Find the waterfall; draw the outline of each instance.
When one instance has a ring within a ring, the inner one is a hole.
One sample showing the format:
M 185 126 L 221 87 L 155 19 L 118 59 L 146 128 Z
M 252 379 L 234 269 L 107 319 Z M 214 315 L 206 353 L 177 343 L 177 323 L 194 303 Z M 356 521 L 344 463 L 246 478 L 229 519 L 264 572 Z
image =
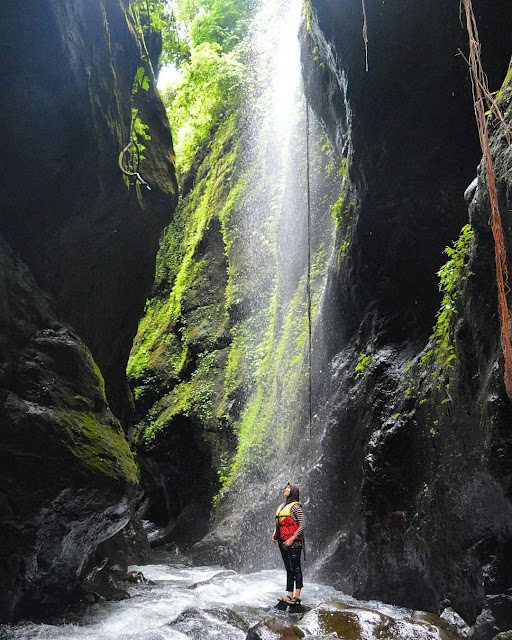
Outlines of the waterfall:
M 316 463 L 320 426 L 314 423 L 315 436 L 309 444 L 307 412 L 308 392 L 308 330 L 306 284 L 308 253 L 307 200 L 307 162 L 310 166 L 312 295 L 313 320 L 318 308 L 334 247 L 335 231 L 331 211 L 340 194 L 340 160 L 312 110 L 309 115 L 310 152 L 308 157 L 306 143 L 307 130 L 306 101 L 300 55 L 300 31 L 303 19 L 301 0 L 278 3 L 273 0 L 262 0 L 252 22 L 249 40 L 249 88 L 242 136 L 241 167 L 246 179 L 245 198 L 231 223 L 235 232 L 235 247 L 242 255 L 242 268 L 231 276 L 242 310 L 242 320 L 234 329 L 234 349 L 240 349 L 244 355 L 245 405 L 238 426 L 239 443 L 230 478 L 217 510 L 215 532 L 198 545 L 198 549 L 215 547 L 225 560 L 247 569 L 260 568 L 264 561 L 268 567 L 275 562 L 275 553 L 269 540 L 274 512 L 286 481 L 301 482 L 307 469 Z M 248 559 L 230 529 L 258 538 L 258 559 Z M 317 389 L 322 385 L 314 379 L 312 388 Z M 313 377 L 319 373 L 313 366 Z

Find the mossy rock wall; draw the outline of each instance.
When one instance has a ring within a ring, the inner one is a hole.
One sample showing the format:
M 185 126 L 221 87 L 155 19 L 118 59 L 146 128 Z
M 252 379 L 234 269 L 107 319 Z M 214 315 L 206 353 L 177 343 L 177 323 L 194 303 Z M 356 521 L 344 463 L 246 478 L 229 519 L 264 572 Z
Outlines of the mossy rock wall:
M 141 312 L 152 281 L 160 231 L 170 222 L 177 198 L 177 182 L 170 129 L 137 18 L 127 0 L 54 1 L 4 2 L 1 28 L 5 68 L 2 100 L 4 147 L 9 169 L 0 198 L 2 246 L 0 367 L 1 489 L 0 509 L 2 520 L 0 618 L 13 618 L 66 605 L 77 586 L 80 573 L 99 544 L 123 528 L 130 517 L 140 475 L 118 419 L 126 419 L 133 408 L 124 370 Z M 129 185 L 118 166 L 118 158 L 129 139 L 133 106 L 137 108 L 151 135 L 140 170 L 152 190 Z M 148 90 L 133 95 L 133 78 L 142 65 L 149 80 Z
M 29 266 L 41 287 L 54 296 L 60 317 L 74 327 L 89 346 L 105 378 L 107 396 L 116 415 L 122 419 L 128 416 L 131 404 L 125 377 L 126 363 L 137 326 L 154 274 L 154 261 L 161 229 L 170 222 L 178 195 L 171 134 L 165 111 L 156 89 L 156 81 L 137 20 L 128 2 L 117 0 L 57 2 L 33 0 L 22 5 L 11 0 L 5 4 L 1 31 L 6 53 L 3 104 L 6 156 L 9 160 L 9 177 L 2 192 L 0 231 Z M 150 139 L 139 171 L 152 189 L 129 187 L 118 166 L 118 156 L 129 140 L 132 106 L 138 108 L 141 120 L 149 126 Z M 150 81 L 148 91 L 139 90 L 132 105 L 132 88 L 137 69 L 143 66 Z
M 28 269 L 1 240 L 0 248 L 2 305 L 0 309 L 0 321 L 5 330 L 0 345 L 2 365 L 0 371 L 0 425 L 2 448 L 0 507 L 2 542 L 0 549 L 1 583 L 0 616 L 3 620 L 50 610 L 64 605 L 77 587 L 81 570 L 99 544 L 124 527 L 131 515 L 131 504 L 139 481 L 139 473 L 120 424 L 108 408 L 102 376 L 88 349 L 74 331 L 60 322 L 45 295 L 41 293 Z
M 209 531 L 205 515 L 239 486 L 257 474 L 258 482 L 271 478 L 273 464 L 285 447 L 296 421 L 308 422 L 304 394 L 307 387 L 307 363 L 306 216 L 305 111 L 301 111 L 300 133 L 293 139 L 300 168 L 300 179 L 293 174 L 277 181 L 265 159 L 255 155 L 249 141 L 256 126 L 243 108 L 222 114 L 191 172 L 183 181 L 187 189 L 174 221 L 162 240 L 152 298 L 148 301 L 128 366 L 139 419 L 133 433 L 148 498 L 146 516 L 165 529 L 154 542 L 172 541 L 188 547 Z M 322 191 L 321 204 L 315 211 L 312 245 L 312 313 L 314 319 L 335 232 L 331 209 L 339 198 L 340 161 L 315 121 L 310 167 L 315 195 Z M 290 255 L 285 248 L 288 218 L 296 215 L 295 206 L 303 215 L 303 234 L 292 253 L 293 273 L 283 267 Z M 281 199 L 286 189 L 298 192 L 297 201 Z M 231 508 L 227 505 L 215 510 L 216 519 Z M 193 532 L 182 523 L 194 521 Z

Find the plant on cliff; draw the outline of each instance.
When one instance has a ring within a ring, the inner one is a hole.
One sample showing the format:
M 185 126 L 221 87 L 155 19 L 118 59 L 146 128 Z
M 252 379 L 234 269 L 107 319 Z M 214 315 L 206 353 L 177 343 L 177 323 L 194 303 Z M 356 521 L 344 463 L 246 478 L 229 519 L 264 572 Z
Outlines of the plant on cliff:
M 128 144 L 124 147 L 119 156 L 118 163 L 120 170 L 128 179 L 132 183 L 145 185 L 149 190 L 150 188 L 139 172 L 141 162 L 145 159 L 143 152 L 146 148 L 144 142 L 151 139 L 148 125 L 144 124 L 139 115 L 139 109 L 133 106 L 139 89 L 146 91 L 149 90 L 151 80 L 146 74 L 146 70 L 144 66 L 140 66 L 137 70 L 133 82 L 131 97 L 131 118 L 129 138 Z
M 437 315 L 437 321 L 430 339 L 430 346 L 423 354 L 420 361 L 422 365 L 434 365 L 435 377 L 439 379 L 447 370 L 453 366 L 453 362 L 456 357 L 452 335 L 454 318 L 457 313 L 457 303 L 463 291 L 462 284 L 467 278 L 463 269 L 474 240 L 474 232 L 468 223 L 462 228 L 459 238 L 453 243 L 453 247 L 446 247 L 444 251 L 449 259 L 438 272 L 439 279 L 439 288 L 443 295 L 440 309 Z
M 244 77 L 245 67 L 236 57 L 235 53 L 224 53 L 219 43 L 203 42 L 191 49 L 190 61 L 185 64 L 182 78 L 177 87 L 169 87 L 164 94 L 164 101 L 168 107 L 168 113 L 173 129 L 176 133 L 176 150 L 178 166 L 182 173 L 186 172 L 191 166 L 195 156 L 207 141 L 213 127 L 218 121 L 222 114 L 236 107 L 244 87 Z
M 354 372 L 356 379 L 363 377 L 367 374 L 373 358 L 372 353 L 366 353 L 362 352 L 358 358 Z

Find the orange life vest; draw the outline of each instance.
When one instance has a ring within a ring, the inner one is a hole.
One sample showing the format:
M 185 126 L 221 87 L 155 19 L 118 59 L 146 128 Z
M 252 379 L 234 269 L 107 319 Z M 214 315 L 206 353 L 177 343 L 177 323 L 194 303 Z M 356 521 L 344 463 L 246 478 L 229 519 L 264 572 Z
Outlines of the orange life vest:
M 297 501 L 287 504 L 283 504 L 276 510 L 276 531 L 278 540 L 285 541 L 294 535 L 294 533 L 298 530 L 299 526 L 295 521 L 291 515 L 291 510 L 294 505 L 299 503 Z M 295 539 L 301 540 L 305 537 L 301 534 Z

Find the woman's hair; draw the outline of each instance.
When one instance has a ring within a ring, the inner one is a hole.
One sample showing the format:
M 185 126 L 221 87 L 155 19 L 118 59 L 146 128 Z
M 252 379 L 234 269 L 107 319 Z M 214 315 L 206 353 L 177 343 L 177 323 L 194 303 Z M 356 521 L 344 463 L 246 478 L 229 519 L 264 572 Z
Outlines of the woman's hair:
M 286 497 L 286 501 L 285 504 L 288 504 L 292 502 L 298 502 L 299 500 L 299 488 L 298 486 L 294 484 L 289 483 L 286 485 L 290 487 L 290 494 Z

